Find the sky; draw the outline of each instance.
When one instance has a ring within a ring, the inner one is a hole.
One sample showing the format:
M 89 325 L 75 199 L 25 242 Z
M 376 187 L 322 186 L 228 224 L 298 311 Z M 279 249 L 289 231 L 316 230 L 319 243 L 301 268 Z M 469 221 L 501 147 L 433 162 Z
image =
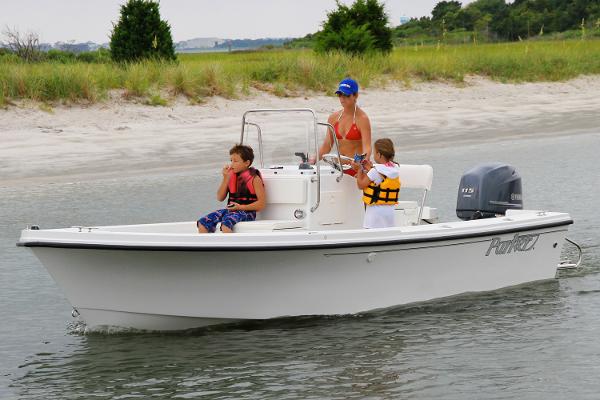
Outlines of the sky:
M 163 0 L 160 3 L 161 17 L 171 25 L 171 31 L 175 42 L 202 37 L 211 37 L 233 39 L 274 37 L 299 37 L 318 31 L 328 12 L 336 8 L 334 0 Z M 91 42 L 101 43 L 108 42 L 113 22 L 118 22 L 120 7 L 127 0 L 0 0 L 0 37 L 6 28 L 15 29 L 22 33 L 31 32 L 38 34 L 42 43 L 53 43 L 59 41 Z M 383 0 L 392 26 L 398 25 L 401 16 L 416 17 L 428 15 L 439 0 Z M 342 3 L 350 5 L 353 0 L 341 0 Z M 469 2 L 463 0 L 463 5 Z

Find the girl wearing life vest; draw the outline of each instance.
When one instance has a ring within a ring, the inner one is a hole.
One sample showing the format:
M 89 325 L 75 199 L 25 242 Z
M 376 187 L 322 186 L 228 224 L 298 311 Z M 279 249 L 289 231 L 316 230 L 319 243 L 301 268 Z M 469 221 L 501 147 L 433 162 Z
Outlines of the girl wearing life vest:
M 395 206 L 398 202 L 398 197 L 400 188 L 399 171 L 399 166 L 393 162 L 395 152 L 393 144 L 390 139 L 378 139 L 374 144 L 374 156 L 375 164 L 371 164 L 368 160 L 363 162 L 362 167 L 357 164 L 352 165 L 358 170 L 356 176 L 358 188 L 363 190 L 363 201 L 366 207 L 363 228 L 381 228 L 394 226 L 394 210 Z
M 254 221 L 256 217 L 256 212 L 262 210 L 266 203 L 264 186 L 259 171 L 251 166 L 254 156 L 252 148 L 244 145 L 237 145 L 230 149 L 230 164 L 222 168 L 223 179 L 217 191 L 217 200 L 222 201 L 229 195 L 226 208 L 217 210 L 199 219 L 197 225 L 199 233 L 211 233 L 215 231 L 217 225 L 220 221 L 222 233 L 232 233 L 234 224 L 244 221 Z

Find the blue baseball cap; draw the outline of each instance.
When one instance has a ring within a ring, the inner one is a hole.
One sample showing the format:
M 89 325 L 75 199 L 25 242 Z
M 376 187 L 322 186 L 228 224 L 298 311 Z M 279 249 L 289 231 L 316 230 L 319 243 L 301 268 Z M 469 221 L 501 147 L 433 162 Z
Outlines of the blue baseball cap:
M 342 80 L 339 84 L 338 90 L 334 93 L 339 94 L 350 95 L 358 93 L 359 88 L 358 84 L 355 80 L 347 78 L 347 79 Z

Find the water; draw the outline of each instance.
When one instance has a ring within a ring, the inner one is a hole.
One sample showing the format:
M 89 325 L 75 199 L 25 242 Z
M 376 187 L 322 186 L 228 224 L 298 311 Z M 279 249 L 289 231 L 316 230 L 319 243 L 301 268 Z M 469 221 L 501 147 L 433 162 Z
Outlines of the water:
M 82 334 L 82 327 L 72 322 L 69 303 L 28 249 L 14 247 L 21 228 L 32 223 L 47 227 L 189 220 L 216 207 L 213 192 L 219 178 L 215 170 L 85 182 L 0 188 L 0 399 L 178 398 L 259 399 L 361 398 L 528 399 L 597 398 L 600 387 L 600 245 L 600 211 L 597 198 L 600 194 L 597 160 L 600 149 L 600 134 L 592 131 L 588 135 L 476 145 L 454 148 L 405 152 L 398 148 L 401 163 L 431 163 L 436 171 L 430 205 L 438 207 L 442 218 L 453 218 L 458 178 L 466 168 L 483 161 L 503 161 L 513 164 L 523 177 L 525 206 L 570 212 L 575 221 L 568 235 L 583 245 L 585 253 L 582 271 L 564 274 L 560 279 L 487 293 L 466 295 L 359 316 L 331 318 L 289 318 L 177 334 L 114 335 Z

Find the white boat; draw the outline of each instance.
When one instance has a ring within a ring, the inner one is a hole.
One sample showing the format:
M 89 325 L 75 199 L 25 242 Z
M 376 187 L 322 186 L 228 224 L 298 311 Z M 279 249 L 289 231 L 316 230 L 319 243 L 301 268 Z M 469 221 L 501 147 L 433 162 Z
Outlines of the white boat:
M 505 203 L 505 214 L 490 218 L 437 222 L 435 209 L 425 206 L 427 194 L 431 189 L 433 170 L 429 165 L 400 165 L 403 198 L 403 189 L 412 188 L 424 191 L 417 201 L 401 201 L 396 210 L 396 227 L 380 229 L 362 229 L 364 207 L 354 179 L 341 173 L 342 160 L 337 153 L 323 157 L 333 166 L 301 164 L 263 167 L 261 127 L 248 119 L 255 113 L 264 114 L 283 110 L 252 110 L 243 115 L 241 142 L 246 139 L 248 125 L 257 127 L 260 144 L 260 168 L 267 194 L 267 207 L 259 213 L 256 221 L 239 223 L 232 234 L 197 234 L 195 221 L 139 225 L 74 227 L 59 229 L 40 229 L 36 226 L 23 230 L 18 245 L 29 247 L 63 290 L 78 316 L 93 330 L 115 327 L 149 330 L 181 330 L 222 323 L 289 316 L 354 314 L 469 292 L 487 291 L 528 282 L 555 278 L 562 248 L 572 219 L 567 213 L 517 209 Z M 313 110 L 298 109 L 286 111 L 310 114 L 314 119 L 315 144 L 318 124 Z M 478 188 L 461 188 L 466 197 L 476 196 Z M 520 200 L 520 191 L 509 198 Z

